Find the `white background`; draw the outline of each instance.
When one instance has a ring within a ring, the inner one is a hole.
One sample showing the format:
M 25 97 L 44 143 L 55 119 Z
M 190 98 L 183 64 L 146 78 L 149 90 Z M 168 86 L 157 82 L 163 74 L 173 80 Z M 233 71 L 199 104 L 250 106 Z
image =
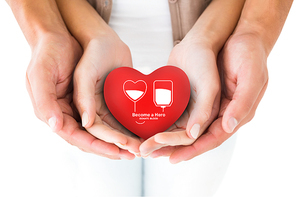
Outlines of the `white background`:
M 270 79 L 267 91 L 258 108 L 255 118 L 249 123 L 240 129 L 235 150 L 228 171 L 216 197 L 238 197 L 250 196 L 254 197 L 269 196 L 296 197 L 296 173 L 296 86 L 296 7 L 294 3 L 281 34 L 268 60 L 269 75 Z M 63 181 L 57 177 L 60 171 L 65 169 L 59 166 L 63 162 L 63 158 L 59 158 L 60 151 L 74 148 L 51 132 L 49 128 L 35 117 L 30 100 L 25 87 L 25 72 L 31 56 L 30 49 L 18 25 L 5 1 L 1 0 L 0 5 L 0 86 L 0 121 L 1 125 L 0 132 L 0 196 L 16 196 L 12 194 L 30 191 L 30 179 L 39 179 L 44 182 L 44 187 L 39 189 L 45 191 L 49 194 L 51 189 L 57 190 L 60 188 L 50 188 L 51 183 L 61 183 L 56 185 L 63 187 Z M 44 172 L 47 176 L 47 180 L 42 179 Z

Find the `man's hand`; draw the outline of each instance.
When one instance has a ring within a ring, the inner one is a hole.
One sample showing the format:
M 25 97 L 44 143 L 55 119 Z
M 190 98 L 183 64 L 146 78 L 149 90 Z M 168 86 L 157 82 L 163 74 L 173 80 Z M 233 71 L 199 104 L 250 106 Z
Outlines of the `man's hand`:
M 71 144 L 85 151 L 113 159 L 125 158 L 130 159 L 135 157 L 127 151 L 121 151 L 117 146 L 105 142 L 98 139 L 83 129 L 82 129 L 79 116 L 76 109 L 73 104 L 73 86 L 72 81 L 73 77 L 73 73 L 77 63 L 81 56 L 82 52 L 81 48 L 77 41 L 72 37 L 58 34 L 53 34 L 49 35 L 45 35 L 39 41 L 37 45 L 33 48 L 31 61 L 27 70 L 27 78 L 26 82 L 28 91 L 30 95 L 37 117 L 48 124 L 55 132 Z
M 117 67 L 123 66 L 132 67 L 132 61 L 129 48 L 123 43 L 117 35 L 114 32 L 104 36 L 93 40 L 89 42 L 75 71 L 74 78 L 74 101 L 82 119 L 82 124 L 88 132 L 100 139 L 111 144 L 115 144 L 123 150 L 128 150 L 134 154 L 139 154 L 140 139 L 126 129 L 115 119 L 106 106 L 103 95 L 103 85 L 107 74 Z
M 183 41 L 174 48 L 169 58 L 168 64 L 177 66 L 185 71 L 190 81 L 191 87 L 191 98 L 188 107 L 178 121 L 170 128 L 165 132 L 157 134 L 143 143 L 140 148 L 142 156 L 147 156 L 154 151 L 153 156 L 168 155 L 170 155 L 170 152 L 165 153 L 158 151 L 159 155 L 158 155 L 156 150 L 161 149 L 173 151 L 180 148 L 185 145 L 191 145 L 207 128 L 216 117 L 218 115 L 220 99 L 220 83 L 215 54 L 210 48 L 201 44 L 197 44 L 190 42 Z
M 205 133 L 196 140 L 193 145 L 177 148 L 160 150 L 153 153 L 152 157 L 162 154 L 170 155 L 170 161 L 173 163 L 177 163 L 181 161 L 188 160 L 203 153 L 215 148 L 220 145 L 242 126 L 252 119 L 255 113 L 257 107 L 264 94 L 267 87 L 268 80 L 267 65 L 266 66 L 267 58 L 262 41 L 255 35 L 244 35 L 232 36 L 228 41 L 219 55 L 218 62 L 222 87 L 222 92 L 219 116 L 210 126 Z

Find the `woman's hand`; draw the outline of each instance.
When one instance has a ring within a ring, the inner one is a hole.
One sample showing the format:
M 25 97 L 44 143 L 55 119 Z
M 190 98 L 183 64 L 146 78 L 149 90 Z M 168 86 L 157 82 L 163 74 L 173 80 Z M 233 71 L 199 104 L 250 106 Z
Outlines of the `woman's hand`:
M 99 139 L 111 144 L 115 144 L 122 149 L 128 150 L 132 153 L 136 154 L 139 153 L 140 140 L 127 130 L 112 116 L 105 103 L 103 95 L 103 89 L 104 81 L 108 73 L 118 67 L 123 66 L 132 67 L 132 61 L 130 51 L 129 49 L 111 29 L 110 33 L 96 38 L 90 41 L 85 48 L 84 53 L 76 68 L 74 76 L 74 101 L 82 119 L 82 126 L 86 128 L 86 130 Z M 133 158 L 133 154 L 130 154 L 128 158 Z
M 195 143 L 189 146 L 181 147 L 175 150 L 167 149 L 154 154 L 165 154 L 170 155 L 170 160 L 174 163 L 190 159 L 219 146 L 241 127 L 252 119 L 259 104 L 264 94 L 268 84 L 267 59 L 267 55 L 261 39 L 254 34 L 245 34 L 241 35 L 235 35 L 230 38 L 219 55 L 218 62 L 222 85 L 222 91 L 220 109 L 218 118 L 214 121 L 204 134 L 197 139 Z
M 182 41 L 173 50 L 170 56 L 168 63 L 179 67 L 187 73 L 191 84 L 191 97 L 189 105 L 184 113 L 178 121 L 166 132 L 158 134 L 144 142 L 140 147 L 141 153 L 145 156 L 151 155 L 151 157 L 164 156 L 170 156 L 170 162 L 175 163 L 182 160 L 182 157 L 190 158 L 187 152 L 182 152 L 184 145 L 189 145 L 202 135 L 218 114 L 220 101 L 220 81 L 216 62 L 218 54 L 228 38 L 234 30 L 241 13 L 245 0 L 218 0 L 212 1 Z M 191 147 L 194 153 L 195 142 Z M 174 154 L 181 151 L 183 155 Z
M 39 39 L 36 46 L 32 48 L 32 58 L 28 67 L 27 72 L 26 85 L 33 104 L 36 116 L 43 121 L 49 124 L 50 127 L 61 137 L 71 144 L 85 151 L 115 159 L 120 159 L 120 157 L 125 157 L 126 153 L 119 154 L 119 150 L 116 146 L 108 144 L 96 138 L 81 128 L 81 125 L 78 121 L 80 120 L 76 109 L 73 104 L 73 86 L 72 82 L 74 69 L 82 53 L 81 47 L 74 38 L 69 35 L 55 34 L 46 34 L 40 39 Z
M 49 125 L 53 131 L 58 132 L 63 128 L 63 109 L 60 105 L 62 100 L 66 98 L 73 90 L 71 83 L 74 69 L 81 55 L 82 50 L 76 40 L 68 34 L 47 33 L 42 36 L 32 48 L 32 57 L 29 65 L 27 69 L 26 80 L 26 84 L 28 92 L 30 95 L 33 106 L 37 117 Z
M 206 44 L 194 43 L 184 40 L 180 44 L 176 45 L 172 51 L 168 61 L 168 65 L 172 65 L 180 67 L 184 71 L 185 71 L 189 79 L 191 87 L 191 96 L 188 107 L 177 122 L 165 132 L 157 134 L 146 141 L 140 146 L 141 155 L 145 157 L 149 155 L 154 151 L 153 156 L 157 156 L 170 155 L 172 151 L 178 149 L 183 146 L 192 144 L 207 128 L 216 117 L 218 115 L 220 99 L 220 83 L 218 71 L 216 63 L 216 55 Z
M 75 70 L 74 77 L 74 92 L 73 99 L 82 120 L 82 126 L 90 133 L 106 145 L 111 146 L 117 151 L 118 156 L 128 159 L 133 159 L 139 152 L 140 140 L 125 129 L 118 123 L 108 110 L 103 97 L 103 84 L 107 74 L 117 67 L 123 66 L 132 67 L 132 61 L 129 48 L 122 42 L 118 36 L 106 23 L 88 2 L 84 0 L 56 0 L 58 7 L 67 26 L 72 35 L 74 36 L 83 48 L 83 54 Z

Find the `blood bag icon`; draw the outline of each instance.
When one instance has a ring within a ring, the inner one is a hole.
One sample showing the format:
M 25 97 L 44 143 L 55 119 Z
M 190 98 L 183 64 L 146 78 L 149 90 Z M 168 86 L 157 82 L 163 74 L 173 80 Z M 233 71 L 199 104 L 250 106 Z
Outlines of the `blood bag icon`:
M 164 112 L 164 108 L 169 107 L 172 105 L 173 101 L 173 82 L 170 80 L 155 80 L 153 83 L 153 100 L 156 107 L 160 107 L 162 108 L 162 112 Z
M 123 87 L 123 91 L 126 96 L 134 103 L 134 112 L 136 112 L 136 104 L 146 93 L 147 89 L 147 85 L 145 81 L 141 80 L 139 80 L 135 82 L 131 80 L 128 80 L 124 82 Z

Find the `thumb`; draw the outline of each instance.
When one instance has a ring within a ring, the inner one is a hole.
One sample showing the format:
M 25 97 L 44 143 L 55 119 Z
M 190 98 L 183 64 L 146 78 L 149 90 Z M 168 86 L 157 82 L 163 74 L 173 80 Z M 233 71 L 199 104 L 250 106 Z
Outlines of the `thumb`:
M 197 139 L 209 125 L 212 119 L 217 115 L 219 106 L 218 107 L 220 97 L 219 90 L 219 85 L 216 86 L 218 87 L 214 87 L 214 83 L 213 82 L 213 87 L 208 89 L 212 90 L 205 95 L 199 94 L 194 103 L 192 100 L 190 105 L 195 105 L 193 106 L 188 106 L 193 109 L 189 112 L 189 118 L 186 129 L 187 134 L 190 138 Z M 216 113 L 214 109 L 216 106 L 217 108 Z
M 86 128 L 88 128 L 92 126 L 95 120 L 96 114 L 96 104 L 95 100 L 96 84 L 96 79 L 95 72 L 92 72 L 91 69 L 87 68 L 87 66 L 82 66 L 76 68 L 73 81 L 74 83 L 74 93 L 73 97 L 75 105 L 79 112 L 82 122 L 82 126 Z
M 251 119 L 250 116 L 254 116 L 257 107 L 259 103 L 262 98 L 267 86 L 267 79 L 263 76 L 259 76 L 258 80 L 254 78 L 254 74 L 253 77 L 246 77 L 239 82 L 233 95 L 232 99 L 227 107 L 223 116 L 222 122 L 222 126 L 224 130 L 228 133 L 232 133 L 236 129 L 238 125 L 242 125 L 246 123 L 245 118 Z
M 56 84 L 51 80 L 52 78 L 48 76 L 47 77 L 48 73 L 42 72 L 33 71 L 26 75 L 26 86 L 32 102 L 36 116 L 44 122 L 48 124 L 54 132 L 60 131 L 63 126 L 63 115 L 60 106 L 57 101 Z

